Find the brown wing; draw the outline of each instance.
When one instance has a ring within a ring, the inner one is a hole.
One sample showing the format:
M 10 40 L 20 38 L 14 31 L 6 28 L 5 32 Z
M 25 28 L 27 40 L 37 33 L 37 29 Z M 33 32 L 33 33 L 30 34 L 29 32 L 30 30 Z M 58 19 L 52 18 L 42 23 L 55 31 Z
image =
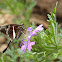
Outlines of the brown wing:
M 17 39 L 21 36 L 22 32 L 24 29 L 24 24 L 19 25 L 17 24 L 9 24 L 11 25 L 6 25 L 0 26 L 0 32 L 4 34 L 8 35 L 8 36 L 12 41 L 13 39 L 13 25 L 14 27 L 15 32 L 16 34 L 16 39 Z
M 16 34 L 16 40 L 24 33 L 22 33 L 25 29 L 24 28 L 24 24 L 20 25 L 19 25 L 16 31 L 17 36 Z
M 16 37 L 16 41 L 22 34 L 23 28 L 22 27 L 16 30 L 18 31 L 15 33 L 17 33 Z
M 8 37 L 12 40 L 13 40 L 13 27 L 12 26 L 8 28 L 6 34 L 7 32 Z

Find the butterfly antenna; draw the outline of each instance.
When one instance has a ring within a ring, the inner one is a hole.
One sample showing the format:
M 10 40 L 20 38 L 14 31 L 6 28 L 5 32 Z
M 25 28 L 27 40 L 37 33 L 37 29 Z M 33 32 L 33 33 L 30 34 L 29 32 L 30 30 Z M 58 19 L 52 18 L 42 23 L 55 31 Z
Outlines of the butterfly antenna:
M 3 53 L 6 51 L 9 46 L 11 42 L 11 39 L 7 46 L 4 50 Z

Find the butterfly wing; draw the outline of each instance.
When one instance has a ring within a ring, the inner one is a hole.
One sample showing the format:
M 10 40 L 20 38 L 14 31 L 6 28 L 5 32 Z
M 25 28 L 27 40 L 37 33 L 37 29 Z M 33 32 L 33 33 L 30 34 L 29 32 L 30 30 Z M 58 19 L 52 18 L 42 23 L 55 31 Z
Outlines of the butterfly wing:
M 23 30 L 24 30 L 22 26 L 18 28 L 17 30 L 16 41 L 22 34 Z
M 16 40 L 20 37 L 25 29 L 24 28 L 24 24 L 22 24 L 18 26 L 16 32 Z
M 7 31 L 7 34 L 11 40 L 17 39 L 16 40 L 21 36 L 22 32 L 23 30 L 24 32 L 24 24 L 18 25 L 13 24 L 12 26 L 11 24 Z
M 13 27 L 12 26 L 8 28 L 6 33 L 10 39 L 11 40 L 13 40 Z

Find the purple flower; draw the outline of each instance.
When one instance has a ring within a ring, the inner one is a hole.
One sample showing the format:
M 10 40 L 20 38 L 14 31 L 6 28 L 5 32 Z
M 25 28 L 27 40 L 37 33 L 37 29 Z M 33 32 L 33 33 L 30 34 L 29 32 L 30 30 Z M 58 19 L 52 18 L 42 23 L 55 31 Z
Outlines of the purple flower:
M 30 27 L 28 27 L 27 31 L 30 31 L 28 32 L 32 31 L 32 26 Z
M 20 44 L 20 46 L 22 46 L 24 42 L 25 39 L 24 38 Z
M 43 24 L 40 25 L 33 31 L 29 34 L 30 39 L 34 34 L 36 37 L 37 34 L 35 33 L 43 30 L 43 26 L 42 28 Z
M 21 52 L 22 50 L 24 54 L 25 50 L 31 51 L 32 47 L 32 45 L 35 45 L 35 42 L 31 42 L 30 40 L 33 35 L 37 36 L 36 35 L 38 34 L 35 33 L 43 30 L 43 26 L 42 28 L 43 24 L 42 24 L 40 25 L 33 31 L 32 30 L 32 26 L 30 27 L 28 27 L 27 31 L 29 31 L 29 34 L 26 39 L 28 40 L 26 41 L 22 41 L 24 42 L 20 44 L 21 48 Z M 21 45 L 24 44 L 23 46 Z
M 30 51 L 31 51 L 32 47 L 32 45 L 35 45 L 35 42 L 28 42 L 28 45 L 27 50 Z
M 39 25 L 35 30 L 36 32 L 41 31 L 43 30 L 43 26 L 42 28 L 43 24 Z
M 25 45 L 21 46 L 21 51 L 23 51 L 23 53 L 24 53 L 27 47 L 27 42 L 26 41 L 23 41 L 23 43 Z M 23 51 L 24 50 L 24 51 Z
M 27 44 L 27 41 L 24 41 L 23 44 L 25 45 L 21 46 L 21 52 L 22 50 L 24 54 L 25 50 L 31 51 L 32 47 L 33 44 L 34 46 L 35 42 L 28 42 Z
M 43 30 L 43 26 L 42 28 L 43 24 L 40 25 L 31 33 L 35 32 L 35 33 Z
M 30 42 L 30 38 L 32 37 L 28 36 L 27 37 L 27 41 Z
M 21 42 L 20 45 L 21 47 L 23 44 L 23 42 Z

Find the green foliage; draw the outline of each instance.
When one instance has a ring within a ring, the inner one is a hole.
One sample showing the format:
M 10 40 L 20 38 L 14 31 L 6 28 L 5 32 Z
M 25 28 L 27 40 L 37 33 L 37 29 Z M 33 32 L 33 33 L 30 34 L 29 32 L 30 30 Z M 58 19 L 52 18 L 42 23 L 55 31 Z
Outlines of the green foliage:
M 17 16 L 20 15 L 25 15 L 25 17 L 29 17 L 31 13 L 32 9 L 35 5 L 36 4 L 35 1 L 30 2 L 29 0 L 23 1 L 25 0 L 19 0 L 21 1 L 15 0 L 5 0 L 5 4 L 8 5 L 6 6 L 10 8 L 8 9 L 10 9 L 12 14 L 16 14 Z
M 37 60 L 39 58 L 39 61 L 41 62 L 42 60 L 43 62 L 50 62 L 51 60 L 57 59 L 62 54 L 59 52 L 59 49 L 62 52 L 61 50 L 62 50 L 62 46 L 60 45 L 61 43 L 60 41 L 62 38 L 61 36 L 62 34 L 61 33 L 59 34 L 60 29 L 59 31 L 60 27 L 56 21 L 56 7 L 58 6 L 56 5 L 56 6 L 53 11 L 50 12 L 50 15 L 48 14 L 48 20 L 47 21 L 50 22 L 50 25 L 48 25 L 49 28 L 41 32 L 37 33 L 37 37 L 34 36 L 34 40 L 32 39 L 32 41 L 36 41 L 36 44 L 32 50 L 32 51 L 35 51 L 36 53 L 39 53 L 39 55 L 38 55 L 39 57 L 37 57 Z M 57 3 L 56 3 L 57 4 Z

